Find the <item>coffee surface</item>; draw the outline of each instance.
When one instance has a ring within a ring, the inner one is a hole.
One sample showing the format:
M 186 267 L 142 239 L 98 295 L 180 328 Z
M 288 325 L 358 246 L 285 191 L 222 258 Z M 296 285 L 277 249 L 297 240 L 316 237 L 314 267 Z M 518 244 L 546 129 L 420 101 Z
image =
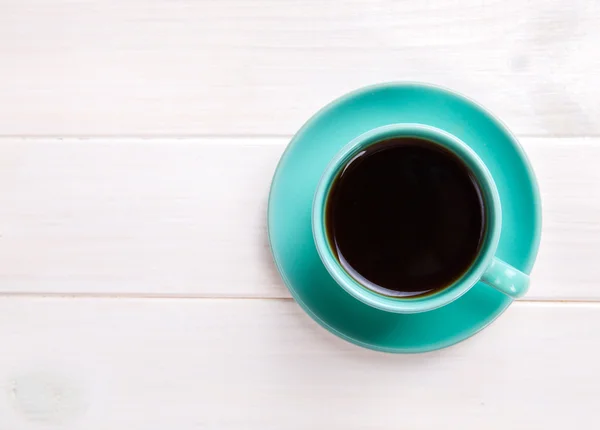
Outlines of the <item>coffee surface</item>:
M 370 289 L 389 296 L 410 297 L 432 294 L 451 285 L 467 271 L 477 257 L 485 230 L 485 209 L 478 183 L 469 169 L 456 155 L 436 143 L 417 138 L 393 138 L 373 144 L 359 153 L 343 167 L 334 181 L 326 203 L 326 228 L 329 241 L 340 263 L 351 276 Z

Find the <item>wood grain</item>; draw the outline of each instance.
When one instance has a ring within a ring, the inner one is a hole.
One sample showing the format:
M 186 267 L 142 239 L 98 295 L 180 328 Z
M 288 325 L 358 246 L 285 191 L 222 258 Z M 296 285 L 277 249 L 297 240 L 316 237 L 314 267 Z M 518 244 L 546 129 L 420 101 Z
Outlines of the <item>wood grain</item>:
M 349 90 L 372 83 L 396 80 L 421 80 L 446 85 L 473 97 L 495 112 L 518 133 L 543 136 L 570 135 L 597 135 L 600 131 L 600 89 L 595 80 L 600 71 L 600 56 L 597 46 L 600 35 L 600 4 L 595 0 L 501 0 L 435 0 L 411 2 L 388 0 L 255 0 L 251 2 L 242 0 L 152 0 L 54 0 L 0 0 L 0 135 L 86 135 L 293 134 L 316 109 Z
M 288 138 L 204 138 L 182 139 L 155 138 L 33 139 L 3 138 L 0 142 L 0 292 L 21 293 L 217 297 L 290 297 L 271 262 L 266 235 L 266 209 L 268 190 L 276 164 L 287 142 Z M 600 272 L 596 259 L 599 250 L 600 174 L 595 162 L 600 156 L 600 139 L 552 138 L 525 138 L 521 140 L 530 157 L 540 182 L 543 204 L 543 232 L 540 253 L 534 270 L 532 287 L 526 300 L 600 300 L 600 290 L 596 287 Z
M 593 422 L 600 391 L 599 356 L 596 337 L 600 329 L 600 306 L 596 304 L 572 305 L 517 303 L 493 325 L 470 340 L 445 350 L 419 355 L 391 355 L 367 351 L 344 342 L 315 325 L 292 300 L 182 300 L 5 298 L 0 298 L 0 337 L 4 354 L 0 354 L 0 427 L 4 429 L 29 430 L 48 427 L 69 430 L 96 430 L 120 427 L 134 429 L 304 429 L 308 428 L 387 429 L 489 428 L 556 429 L 568 427 L 575 415 L 583 423 Z

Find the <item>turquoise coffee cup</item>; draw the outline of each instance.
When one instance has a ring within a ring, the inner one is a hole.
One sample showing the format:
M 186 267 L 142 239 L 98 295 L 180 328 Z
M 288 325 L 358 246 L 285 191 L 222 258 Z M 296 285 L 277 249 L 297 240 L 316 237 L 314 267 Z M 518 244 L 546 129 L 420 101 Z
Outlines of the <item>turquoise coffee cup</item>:
M 485 164 L 472 149 L 458 138 L 438 128 L 420 124 L 392 124 L 373 129 L 355 138 L 337 153 L 326 168 L 316 189 L 312 210 L 312 229 L 317 251 L 325 267 L 336 282 L 352 296 L 368 305 L 385 311 L 401 313 L 413 313 L 429 311 L 450 303 L 464 294 L 479 282 L 483 282 L 488 285 L 513 298 L 522 297 L 529 287 L 529 276 L 495 257 L 502 226 L 501 205 L 498 191 L 493 178 Z M 395 137 L 413 137 L 428 140 L 446 148 L 462 159 L 477 180 L 483 196 L 486 224 L 484 237 L 478 254 L 469 268 L 457 281 L 443 289 L 429 295 L 407 298 L 386 296 L 370 289 L 353 277 L 342 267 L 330 245 L 325 228 L 325 209 L 331 185 L 343 167 L 358 153 L 371 145 Z

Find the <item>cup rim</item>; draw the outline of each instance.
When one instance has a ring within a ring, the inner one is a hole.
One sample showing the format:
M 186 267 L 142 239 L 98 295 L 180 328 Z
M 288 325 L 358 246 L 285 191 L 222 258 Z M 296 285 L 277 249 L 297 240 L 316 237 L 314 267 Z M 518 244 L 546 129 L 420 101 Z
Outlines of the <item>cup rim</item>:
M 491 174 L 479 156 L 465 143 L 455 136 L 441 129 L 424 124 L 410 123 L 398 123 L 378 127 L 361 134 L 348 143 L 334 156 L 325 169 L 319 181 L 314 196 L 311 215 L 313 238 L 320 258 L 331 276 L 349 294 L 368 305 L 388 312 L 411 313 L 429 311 L 450 303 L 464 294 L 479 281 L 487 267 L 491 264 L 499 242 L 501 225 L 501 210 L 499 194 Z M 331 186 L 340 171 L 358 151 L 381 141 L 393 137 L 417 137 L 429 140 L 446 148 L 461 158 L 475 176 L 484 195 L 484 208 L 486 212 L 486 229 L 485 238 L 478 254 L 470 268 L 450 286 L 431 294 L 414 297 L 397 297 L 387 296 L 366 287 L 348 273 L 341 265 L 335 256 L 327 236 L 325 225 L 325 208 Z

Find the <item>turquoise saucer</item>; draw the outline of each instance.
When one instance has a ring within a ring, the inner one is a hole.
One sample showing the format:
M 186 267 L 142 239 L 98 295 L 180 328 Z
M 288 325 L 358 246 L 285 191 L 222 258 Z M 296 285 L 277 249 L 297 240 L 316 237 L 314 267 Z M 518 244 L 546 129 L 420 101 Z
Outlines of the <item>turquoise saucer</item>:
M 501 199 L 503 224 L 499 246 L 496 256 L 526 273 L 530 273 L 538 250 L 541 226 L 541 206 L 537 182 L 526 156 L 516 140 L 506 127 L 475 102 L 448 90 L 434 86 L 414 83 L 389 83 L 361 89 L 344 96 L 328 105 L 311 118 L 294 137 L 280 160 L 272 182 L 268 210 L 268 229 L 271 248 L 278 270 L 294 298 L 308 314 L 329 331 L 352 343 L 379 351 L 402 353 L 424 352 L 446 347 L 466 339 L 484 328 L 500 315 L 513 302 L 510 298 L 481 282 L 451 304 L 429 312 L 414 314 L 391 313 L 370 307 L 349 295 L 332 279 L 319 258 L 313 239 L 311 225 L 311 206 L 318 181 L 329 161 L 343 146 L 357 136 L 376 127 L 394 123 L 420 123 L 437 127 L 454 135 L 471 147 L 485 163 L 495 180 Z

